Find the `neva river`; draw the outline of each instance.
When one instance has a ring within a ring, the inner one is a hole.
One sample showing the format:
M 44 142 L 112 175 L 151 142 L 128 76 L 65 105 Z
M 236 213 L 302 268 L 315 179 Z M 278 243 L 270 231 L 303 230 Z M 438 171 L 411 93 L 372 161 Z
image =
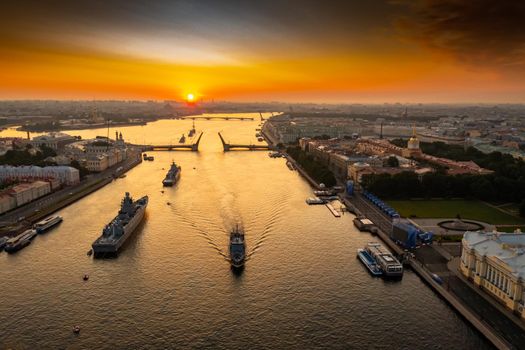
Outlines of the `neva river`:
M 485 349 L 491 346 L 437 296 L 412 271 L 406 271 L 402 281 L 390 282 L 371 277 L 356 257 L 356 250 L 375 238 L 354 228 L 351 214 L 336 219 L 325 206 L 306 206 L 305 201 L 312 190 L 298 173 L 287 168 L 284 159 L 271 159 L 266 152 L 223 152 L 217 132 L 233 143 L 254 143 L 258 121 L 196 121 L 197 131 L 204 131 L 199 152 L 151 152 L 156 161 L 142 163 L 119 179 L 59 212 L 65 219 L 59 227 L 35 238 L 31 245 L 14 255 L 0 253 L 0 349 L 169 349 L 174 348 L 251 349 Z M 136 198 L 148 194 L 150 199 L 145 220 L 117 259 L 95 260 L 85 254 L 106 224 L 117 214 L 121 199 L 127 190 Z M 191 121 L 161 120 L 147 125 L 119 128 L 126 140 L 135 143 L 175 144 L 191 128 Z M 232 275 L 227 259 L 229 231 L 237 222 L 245 228 L 249 258 L 241 276 Z M 183 166 L 180 182 L 174 188 L 163 188 L 161 182 L 172 160 Z M 86 138 L 107 134 L 107 129 L 67 131 Z M 25 134 L 6 129 L 0 136 Z M 72 326 L 81 325 L 79 336 L 72 334 Z M 88 282 L 81 280 L 85 273 L 91 275 Z

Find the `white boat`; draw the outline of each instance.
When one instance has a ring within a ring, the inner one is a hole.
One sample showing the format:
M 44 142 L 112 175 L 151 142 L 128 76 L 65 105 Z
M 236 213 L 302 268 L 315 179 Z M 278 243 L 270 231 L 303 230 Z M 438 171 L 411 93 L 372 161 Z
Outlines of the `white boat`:
M 376 260 L 364 249 L 357 249 L 357 253 L 359 258 L 373 276 L 378 276 L 382 275 L 382 271 L 378 265 L 377 264 Z
M 326 204 L 324 200 L 317 197 L 310 197 L 306 199 L 306 203 L 310 205 Z
M 403 267 L 401 263 L 385 248 L 379 243 L 373 242 L 368 243 L 365 249 L 375 260 L 383 272 L 384 277 L 402 277 L 403 273 Z
M 62 217 L 58 215 L 54 215 L 47 218 L 39 222 L 34 225 L 34 229 L 38 232 L 36 233 L 42 233 L 63 221 Z
M 31 229 L 25 231 L 19 235 L 8 240 L 4 248 L 6 252 L 12 253 L 17 251 L 25 247 L 31 243 L 31 241 L 37 234 L 36 230 Z

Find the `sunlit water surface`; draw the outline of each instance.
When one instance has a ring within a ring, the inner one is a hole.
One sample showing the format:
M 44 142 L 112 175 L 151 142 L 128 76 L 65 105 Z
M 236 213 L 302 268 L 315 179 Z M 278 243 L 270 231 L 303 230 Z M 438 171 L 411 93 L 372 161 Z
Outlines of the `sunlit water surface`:
M 0 253 L 1 286 L 0 291 L 0 348 L 27 349 L 134 349 L 189 348 L 238 349 L 242 348 L 299 349 L 403 348 L 408 349 L 472 349 L 489 348 L 488 344 L 409 270 L 400 282 L 387 282 L 370 276 L 356 257 L 356 250 L 374 238 L 353 228 L 351 214 L 336 219 L 325 206 L 307 206 L 303 200 L 312 194 L 310 187 L 297 173 L 289 170 L 282 159 L 270 159 L 266 152 L 223 152 L 217 132 L 221 131 L 231 143 L 256 143 L 255 133 L 260 121 L 198 121 L 196 127 L 204 132 L 199 152 L 152 152 L 155 162 L 144 162 L 119 179 L 59 212 L 65 220 L 58 228 L 36 238 L 30 246 L 14 255 Z M 105 224 L 113 218 L 126 190 L 137 198 L 146 194 L 150 197 L 146 218 L 117 259 L 95 260 L 85 254 Z M 124 127 L 119 129 L 127 140 L 136 143 L 175 144 L 191 126 L 191 121 L 163 120 L 143 126 Z M 228 231 L 237 223 L 245 228 L 249 258 L 241 276 L 233 274 L 226 259 L 228 248 Z M 182 178 L 174 188 L 163 188 L 161 182 L 172 159 L 182 166 Z M 67 131 L 86 138 L 107 134 L 107 129 Z M 0 136 L 24 134 L 11 130 L 3 131 Z M 81 325 L 81 334 L 73 335 L 72 326 Z M 85 273 L 90 274 L 89 282 L 81 279 Z

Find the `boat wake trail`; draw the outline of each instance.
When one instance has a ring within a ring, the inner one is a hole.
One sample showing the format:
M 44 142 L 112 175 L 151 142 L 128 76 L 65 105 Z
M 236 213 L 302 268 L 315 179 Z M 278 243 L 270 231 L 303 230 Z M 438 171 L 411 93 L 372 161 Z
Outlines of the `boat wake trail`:
M 199 222 L 202 222 L 202 225 L 198 225 L 195 220 L 189 220 L 187 215 L 184 215 L 172 207 L 172 211 L 178 219 L 180 223 L 181 222 L 195 231 L 196 231 L 197 235 L 205 239 L 210 247 L 216 251 L 220 255 L 227 260 L 229 257 L 227 253 L 221 248 L 222 244 L 218 244 L 214 239 L 210 232 L 220 232 L 224 230 L 214 222 L 207 217 L 197 216 L 193 216 L 192 219 L 200 219 Z M 206 227 L 210 229 L 204 229 L 203 227 Z
M 282 208 L 285 204 L 287 198 L 288 197 L 281 193 L 280 195 L 272 199 L 267 208 L 271 208 L 268 212 L 257 210 L 252 222 L 255 229 L 251 232 L 261 232 L 256 237 L 247 254 L 247 261 L 263 246 L 265 241 L 272 235 L 273 229 L 276 225 L 280 223 L 283 218 L 283 213 Z M 265 227 L 258 227 L 262 224 Z

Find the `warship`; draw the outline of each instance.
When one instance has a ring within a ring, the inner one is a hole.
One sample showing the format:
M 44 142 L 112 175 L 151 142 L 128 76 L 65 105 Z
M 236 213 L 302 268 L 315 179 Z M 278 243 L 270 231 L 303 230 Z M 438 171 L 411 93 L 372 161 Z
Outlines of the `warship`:
M 132 234 L 143 219 L 148 202 L 148 196 L 145 196 L 135 201 L 134 202 L 128 191 L 126 192 L 121 204 L 121 208 L 117 216 L 108 224 L 103 228 L 102 235 L 93 242 L 92 246 L 95 257 L 108 254 L 116 254 L 118 252 L 125 242 Z

